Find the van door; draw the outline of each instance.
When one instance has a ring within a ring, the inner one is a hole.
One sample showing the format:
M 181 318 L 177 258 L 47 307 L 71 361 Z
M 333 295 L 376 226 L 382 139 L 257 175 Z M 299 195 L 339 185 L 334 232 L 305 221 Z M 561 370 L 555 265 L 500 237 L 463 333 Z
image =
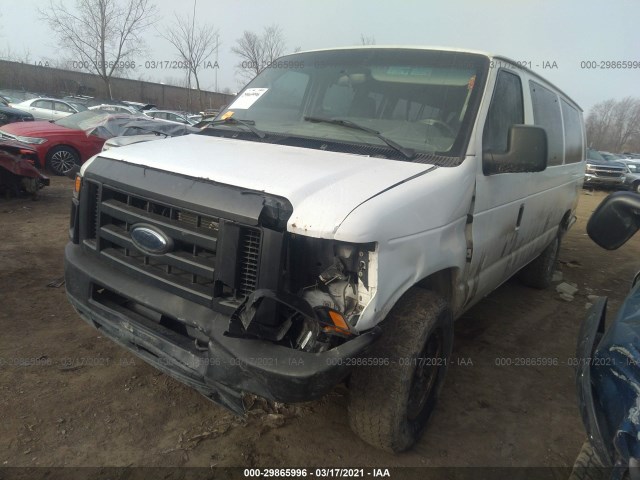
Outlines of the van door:
M 513 261 L 512 254 L 527 240 L 520 235 L 520 226 L 527 213 L 527 196 L 534 173 L 507 173 L 484 175 L 482 165 L 482 153 L 489 151 L 500 153 L 506 152 L 509 130 L 513 124 L 525 124 L 525 116 L 522 78 L 517 71 L 503 68 L 497 71 L 492 97 L 482 131 L 481 144 L 476 150 L 479 156 L 476 184 L 476 191 L 471 228 L 472 234 L 472 247 L 468 254 L 470 263 L 467 275 L 467 292 L 465 306 L 469 306 L 498 286 L 522 266 Z

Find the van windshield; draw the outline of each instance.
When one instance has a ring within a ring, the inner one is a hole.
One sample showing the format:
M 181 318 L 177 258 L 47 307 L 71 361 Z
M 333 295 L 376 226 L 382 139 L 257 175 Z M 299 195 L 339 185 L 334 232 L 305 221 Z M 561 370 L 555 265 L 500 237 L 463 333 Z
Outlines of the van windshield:
M 359 153 L 356 146 L 373 147 L 390 158 L 400 158 L 387 141 L 418 153 L 460 157 L 464 153 L 485 80 L 488 62 L 485 56 L 466 53 L 419 49 L 360 48 L 295 54 L 283 57 L 266 67 L 217 118 L 239 120 L 226 125 L 217 121 L 214 129 L 245 131 L 240 122 L 244 120 L 269 136 L 302 138 L 340 144 L 349 144 L 354 153 Z M 359 128 L 346 128 L 345 123 L 356 124 Z

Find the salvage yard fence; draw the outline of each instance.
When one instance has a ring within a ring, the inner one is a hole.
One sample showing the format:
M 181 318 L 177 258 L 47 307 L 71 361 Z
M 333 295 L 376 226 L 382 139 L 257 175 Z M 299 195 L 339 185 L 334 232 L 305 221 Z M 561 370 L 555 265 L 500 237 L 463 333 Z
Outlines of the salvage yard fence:
M 84 95 L 105 99 L 109 98 L 106 86 L 100 77 L 93 74 L 19 62 L 0 60 L 0 89 L 15 89 L 59 97 L 70 95 Z M 117 99 L 157 105 L 160 108 L 190 111 L 198 111 L 206 109 L 218 109 L 230 103 L 234 95 L 192 89 L 138 80 L 113 77 L 111 81 L 112 97 Z

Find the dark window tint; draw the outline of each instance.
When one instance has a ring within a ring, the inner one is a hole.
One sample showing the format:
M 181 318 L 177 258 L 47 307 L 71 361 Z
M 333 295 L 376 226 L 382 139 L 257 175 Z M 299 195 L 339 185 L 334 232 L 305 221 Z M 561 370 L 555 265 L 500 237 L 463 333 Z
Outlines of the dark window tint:
M 499 153 L 503 153 L 507 151 L 507 147 L 508 135 L 510 127 L 515 124 L 524 124 L 524 118 L 522 88 L 520 78 L 516 75 L 503 70 L 498 73 L 498 76 L 493 97 L 487 117 L 483 134 L 483 150 Z
M 573 107 L 563 100 L 561 100 L 561 104 L 564 127 L 565 135 L 565 163 L 573 163 L 582 161 L 583 155 L 583 138 L 580 113 Z
M 530 88 L 532 101 L 534 120 L 534 124 L 544 128 L 547 134 L 548 144 L 548 166 L 563 164 L 563 128 L 558 97 L 555 93 L 530 80 Z

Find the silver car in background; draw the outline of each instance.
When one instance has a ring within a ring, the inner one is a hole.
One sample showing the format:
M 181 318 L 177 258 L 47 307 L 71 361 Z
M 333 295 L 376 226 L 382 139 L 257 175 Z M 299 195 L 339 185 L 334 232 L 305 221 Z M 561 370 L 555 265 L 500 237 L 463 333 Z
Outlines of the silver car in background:
M 36 120 L 57 120 L 75 113 L 87 110 L 87 107 L 80 103 L 65 101 L 59 99 L 45 98 L 36 98 L 17 103 L 11 103 L 9 106 L 32 114 Z

